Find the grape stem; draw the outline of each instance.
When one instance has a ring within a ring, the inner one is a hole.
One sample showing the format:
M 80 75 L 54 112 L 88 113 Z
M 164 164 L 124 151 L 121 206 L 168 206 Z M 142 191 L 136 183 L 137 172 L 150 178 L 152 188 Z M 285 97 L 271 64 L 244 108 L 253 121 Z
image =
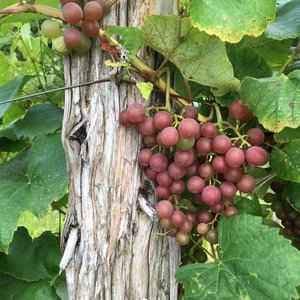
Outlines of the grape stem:
M 241 135 L 238 129 L 239 128 L 234 127 L 233 125 L 226 121 L 221 122 L 225 125 L 227 126 L 225 127 L 232 129 L 238 137 L 242 142 L 242 145 L 241 146 L 245 145 L 250 146 L 252 145 L 247 141 L 245 139 L 243 135 Z
M 223 131 L 223 120 L 221 112 L 219 107 L 217 103 L 215 103 L 213 104 L 216 114 L 217 120 L 217 124 L 221 131 Z

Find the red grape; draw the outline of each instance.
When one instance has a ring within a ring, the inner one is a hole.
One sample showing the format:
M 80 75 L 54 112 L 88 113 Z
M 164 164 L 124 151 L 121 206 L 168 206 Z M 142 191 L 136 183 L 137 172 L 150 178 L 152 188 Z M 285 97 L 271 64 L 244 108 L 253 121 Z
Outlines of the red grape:
M 196 149 L 198 153 L 202 155 L 206 155 L 210 152 L 212 151 L 212 140 L 208 138 L 202 137 L 200 138 L 199 138 L 196 144 Z
M 178 232 L 176 235 L 176 241 L 178 245 L 183 246 L 187 245 L 189 243 L 190 239 L 189 235 L 183 232 Z
M 162 145 L 166 147 L 171 147 L 176 145 L 179 140 L 179 135 L 177 131 L 178 130 L 173 127 L 165 127 L 159 134 L 159 140 Z
M 172 203 L 166 200 L 162 200 L 157 203 L 155 207 L 158 215 L 161 218 L 170 218 L 172 215 L 174 211 L 174 209 Z
M 184 110 L 183 117 L 186 118 L 197 119 L 198 115 L 198 111 L 197 108 L 194 107 L 190 105 L 188 106 L 186 106 Z
M 215 157 L 212 161 L 212 166 L 214 170 L 218 173 L 224 173 L 228 170 L 228 166 L 226 164 L 224 157 L 220 156 Z
M 181 227 L 186 219 L 185 220 L 185 216 L 184 213 L 179 210 L 175 210 L 171 217 L 172 224 L 176 226 L 177 227 Z
M 193 224 L 195 224 L 196 220 L 196 215 L 192 213 L 187 213 L 186 216 L 187 221 L 188 220 Z
M 83 21 L 81 25 L 82 32 L 85 34 L 89 37 L 97 37 L 99 34 L 100 27 L 97 21 Z
M 91 1 L 87 3 L 86 3 L 84 7 L 84 16 L 85 20 L 90 21 L 97 21 L 103 18 L 104 14 L 104 9 L 103 5 L 102 5 L 96 1 Z
M 156 178 L 157 183 L 161 186 L 165 187 L 169 187 L 171 185 L 173 181 L 172 179 L 169 175 L 167 171 L 164 172 L 160 173 L 159 173 Z
M 218 235 L 216 230 L 212 229 L 211 229 L 207 232 L 206 237 L 206 239 L 209 243 L 214 244 L 218 243 Z
M 83 12 L 81 8 L 77 3 L 73 2 L 68 2 L 70 3 L 66 3 L 62 8 L 62 12 L 64 21 L 70 24 L 74 25 L 80 23 L 83 17 Z
M 220 202 L 221 200 L 221 193 L 220 189 L 214 186 L 209 185 L 209 186 L 204 187 L 201 194 L 201 201 L 209 206 L 213 206 Z
M 128 112 L 126 111 L 122 111 L 121 113 L 120 111 L 119 118 L 119 122 L 122 126 L 126 127 L 130 127 L 131 125 L 131 124 L 128 119 Z
M 191 177 L 195 175 L 197 175 L 198 171 L 198 167 L 199 167 L 197 163 L 194 163 L 194 164 L 187 168 L 186 171 L 186 176 Z
M 156 129 L 161 130 L 172 125 L 172 121 L 173 121 L 172 115 L 168 112 L 167 112 L 161 111 L 163 112 L 157 112 L 154 116 L 154 125 Z
M 155 193 L 158 199 L 168 199 L 170 196 L 171 195 L 169 189 L 165 187 L 159 186 L 158 185 L 155 189 Z
M 193 223 L 186 218 L 186 219 L 180 229 L 181 232 L 187 233 L 191 232 L 193 227 Z
M 204 163 L 199 166 L 198 170 L 200 177 L 205 178 L 203 179 L 208 179 L 214 176 L 214 170 L 211 164 L 207 163 Z
M 155 171 L 159 173 L 165 171 L 168 167 L 168 160 L 166 156 L 160 153 L 153 154 L 149 162 L 150 167 Z
M 239 148 L 235 147 L 231 147 L 226 153 L 225 156 L 225 160 L 227 165 L 232 168 L 237 168 L 241 166 L 245 161 L 245 155 L 243 150 Z
M 133 103 L 128 105 L 128 111 L 127 109 L 129 121 L 134 124 L 137 124 L 142 123 L 145 119 L 145 109 L 143 104 L 137 103 Z
M 250 193 L 255 189 L 256 183 L 255 179 L 252 176 L 248 175 L 243 175 L 239 182 L 237 183 L 237 187 L 239 191 L 246 193 Z
M 143 136 L 153 136 L 155 134 L 155 130 L 153 118 L 149 117 L 147 117 L 141 124 L 140 123 L 138 127 L 139 133 Z
M 180 139 L 177 145 L 176 144 L 177 149 L 185 151 L 185 150 L 189 150 L 192 149 L 195 143 L 195 139 L 194 138 L 192 139 L 184 139 L 180 138 Z
M 233 168 L 235 169 L 230 169 L 226 172 L 224 176 L 227 181 L 235 183 L 239 181 L 241 178 L 243 174 L 243 173 L 242 169 L 238 168 Z
M 187 139 L 189 138 L 193 138 L 198 136 L 200 131 L 200 127 L 199 123 L 195 120 L 190 118 L 187 118 L 182 120 L 179 126 L 178 131 L 180 135 L 180 137 Z
M 220 186 L 221 193 L 224 198 L 229 199 L 233 199 L 235 197 L 237 190 L 236 186 L 230 182 L 228 182 L 224 181 Z
M 251 165 L 257 166 L 261 166 L 267 163 L 268 159 L 268 154 L 265 149 L 262 148 L 258 146 L 253 146 L 246 150 L 246 158 L 247 162 Z
M 212 211 L 215 213 L 219 213 L 223 212 L 224 208 L 224 204 L 222 203 L 217 203 L 211 207 Z
M 64 30 L 64 41 L 68 49 L 74 49 L 80 47 L 81 41 L 81 37 L 82 33 L 78 30 L 75 28 L 68 28 Z
M 203 223 L 208 223 L 212 221 L 213 219 L 213 215 L 209 211 L 203 210 L 198 213 L 197 218 L 198 222 Z
M 190 151 L 177 151 L 175 152 L 174 161 L 177 166 L 184 168 L 186 168 L 192 165 L 195 159 L 195 155 L 193 150 L 188 150 Z
M 265 135 L 263 131 L 259 128 L 252 128 L 247 131 L 248 139 L 251 145 L 259 146 L 263 144 L 265 139 Z
M 213 151 L 216 153 L 223 154 L 227 152 L 231 147 L 232 146 L 230 138 L 229 138 L 225 135 L 218 135 L 213 139 L 212 144 Z
M 209 231 L 209 225 L 206 223 L 199 223 L 197 226 L 197 231 L 200 235 L 204 235 L 208 233 L 207 232 Z
M 245 122 L 249 121 L 253 116 L 253 115 L 246 105 L 245 105 L 240 101 L 242 100 L 237 100 L 233 102 L 232 102 L 230 106 L 229 107 L 229 116 L 233 119 Z
M 238 212 L 237 208 L 233 206 L 230 206 L 226 208 L 225 207 L 224 214 L 226 217 L 230 217 L 236 215 Z
M 203 137 L 210 138 L 214 138 L 216 135 L 217 137 L 218 131 L 216 127 L 213 123 L 209 122 L 206 123 L 201 126 L 201 134 Z
M 185 185 L 183 180 L 179 180 L 175 181 L 171 184 L 170 189 L 171 193 L 173 194 L 177 194 L 179 195 L 183 193 L 185 189 Z
M 149 166 L 149 162 L 152 156 L 152 151 L 149 149 L 142 149 L 139 153 L 138 157 L 138 161 L 141 166 L 145 167 Z
M 147 177 L 148 178 L 153 181 L 155 182 L 157 174 L 157 172 L 156 172 L 150 168 L 148 168 L 145 170 L 145 174 Z
M 185 176 L 186 172 L 185 169 L 182 168 L 178 166 L 175 163 L 171 163 L 168 168 L 168 172 L 170 176 L 171 177 L 176 180 L 178 180 Z
M 190 178 L 187 183 L 187 188 L 191 193 L 196 194 L 200 193 L 203 189 L 205 187 L 205 183 L 203 179 L 197 176 L 194 176 Z

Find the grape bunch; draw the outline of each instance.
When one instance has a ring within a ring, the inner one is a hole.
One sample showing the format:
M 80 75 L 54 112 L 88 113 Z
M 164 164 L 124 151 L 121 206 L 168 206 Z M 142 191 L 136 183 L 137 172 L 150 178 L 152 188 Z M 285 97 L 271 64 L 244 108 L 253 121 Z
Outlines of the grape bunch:
M 90 38 L 97 37 L 99 33 L 100 26 L 99 22 L 103 19 L 105 12 L 105 8 L 104 1 L 100 0 L 93 0 L 86 3 L 82 9 L 79 0 L 60 0 L 62 8 L 63 21 L 72 26 L 64 28 L 64 31 L 61 30 L 60 25 L 57 21 L 47 20 L 42 24 L 41 31 L 44 36 L 52 40 L 54 49 L 63 54 L 67 54 L 73 51 L 77 54 L 84 54 L 91 48 L 91 42 Z
M 128 109 L 120 113 L 120 124 L 126 127 L 136 127 L 142 136 L 143 146 L 138 155 L 138 161 L 145 174 L 154 184 L 156 196 L 160 200 L 155 207 L 159 217 L 161 226 L 166 229 L 169 235 L 175 236 L 179 245 L 186 245 L 190 239 L 190 234 L 194 230 L 213 244 L 217 242 L 217 234 L 214 226 L 219 215 L 223 214 L 228 217 L 235 215 L 238 211 L 234 204 L 234 198 L 237 193 L 251 193 L 255 189 L 256 183 L 255 178 L 247 173 L 247 166 L 264 166 L 268 161 L 268 152 L 262 147 L 265 137 L 264 132 L 259 128 L 251 128 L 243 135 L 239 132 L 229 122 L 227 128 L 211 122 L 202 123 L 198 121 L 198 113 L 196 108 L 192 106 L 186 106 L 181 116 L 165 111 L 155 111 L 147 110 L 141 103 L 128 104 Z M 236 100 L 229 107 L 229 117 L 240 122 L 245 122 L 253 117 L 250 111 L 240 100 Z

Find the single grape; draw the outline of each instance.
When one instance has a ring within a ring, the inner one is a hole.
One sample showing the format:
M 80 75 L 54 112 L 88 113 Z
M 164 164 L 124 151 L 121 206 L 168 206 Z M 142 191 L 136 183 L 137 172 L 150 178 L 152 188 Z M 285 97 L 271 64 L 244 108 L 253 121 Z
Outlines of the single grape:
M 184 110 L 183 117 L 186 118 L 197 119 L 198 115 L 198 111 L 197 108 L 194 107 L 190 105 L 188 106 L 186 106 Z
M 73 2 L 68 2 L 70 3 L 66 3 L 62 8 L 62 12 L 64 21 L 72 25 L 79 24 L 83 17 L 83 12 L 81 8 L 77 3 Z
M 170 187 L 170 190 L 172 194 L 176 194 L 179 195 L 183 193 L 185 189 L 185 185 L 183 180 L 176 180 L 175 182 L 174 180 Z
M 90 21 L 98 21 L 102 19 L 104 15 L 104 9 L 103 5 L 102 5 L 96 1 L 91 1 L 87 3 L 86 3 L 84 7 L 84 16 L 85 20 Z
M 68 28 L 64 30 L 64 40 L 65 44 L 68 49 L 74 49 L 79 47 L 81 43 L 81 39 L 82 33 L 78 30 L 75 28 Z
M 246 105 L 245 105 L 240 101 L 242 100 L 235 100 L 234 103 L 233 101 L 229 107 L 229 116 L 233 119 L 238 120 L 242 122 L 246 122 L 253 118 L 253 115 Z
M 237 187 L 240 192 L 249 193 L 250 193 L 255 189 L 256 183 L 255 179 L 252 176 L 248 175 L 243 175 L 239 182 L 237 183 Z
M 161 200 L 163 201 L 159 201 L 156 205 L 155 208 L 159 217 L 162 218 L 166 218 L 170 219 L 173 214 L 174 210 L 173 206 L 171 202 L 166 200 Z
M 187 221 L 188 220 L 193 224 L 197 223 L 196 222 L 196 215 L 192 213 L 187 213 L 186 216 Z
M 155 182 L 157 174 L 157 172 L 156 172 L 150 168 L 147 168 L 144 173 L 145 173 L 146 177 L 154 182 Z
M 230 138 L 229 138 L 225 135 L 219 135 L 215 137 L 212 142 L 212 148 L 215 153 L 222 154 L 226 153 L 231 147 L 232 145 Z
M 186 218 L 186 219 L 180 229 L 180 231 L 185 233 L 189 233 L 191 232 L 193 227 L 193 223 L 191 222 Z
M 200 127 L 199 123 L 195 120 L 190 118 L 185 118 L 187 119 L 183 119 L 180 124 L 178 130 L 179 133 L 181 138 L 189 139 L 190 138 L 194 138 L 198 136 L 199 136 L 200 131 Z
M 143 136 L 151 136 L 155 135 L 156 131 L 154 126 L 154 122 L 152 117 L 147 117 L 143 122 L 138 125 L 138 127 L 139 133 Z
M 178 180 L 185 176 L 186 172 L 187 171 L 183 168 L 179 167 L 174 163 L 171 163 L 168 168 L 168 172 L 171 178 L 175 179 L 173 180 Z
M 128 111 L 127 109 L 129 121 L 134 124 L 138 124 L 142 123 L 145 119 L 145 108 L 143 104 L 137 103 L 133 103 L 128 105 Z
M 142 149 L 139 153 L 138 156 L 138 160 L 139 164 L 143 167 L 145 167 L 149 166 L 149 162 L 152 156 L 152 151 L 150 149 L 144 148 L 146 149 Z
M 178 142 L 179 140 L 179 135 L 176 128 L 172 127 L 167 127 L 163 129 L 159 134 L 160 143 L 164 146 L 168 148 L 169 147 L 175 146 Z
M 212 161 L 212 165 L 213 169 L 218 173 L 220 173 L 222 174 L 227 172 L 228 168 L 227 164 L 226 166 L 225 158 L 221 156 L 219 156 L 215 157 Z
M 227 181 L 235 183 L 239 181 L 241 178 L 243 174 L 243 172 L 241 168 L 235 168 L 231 169 L 227 170 L 227 171 L 224 175 L 224 177 Z
M 259 146 L 263 144 L 265 139 L 265 135 L 263 131 L 259 128 L 252 128 L 247 131 L 248 139 L 251 145 Z
M 169 187 L 172 183 L 173 181 L 171 177 L 169 175 L 167 171 L 165 171 L 163 172 L 158 174 L 156 178 L 157 183 L 161 186 L 165 187 Z
M 77 53 L 75 54 L 81 55 L 85 54 L 90 50 L 91 46 L 91 41 L 88 37 L 81 33 L 80 45 L 73 50 Z
M 209 206 L 213 206 L 220 202 L 221 200 L 221 193 L 220 189 L 214 186 L 210 185 L 203 188 L 201 195 L 201 201 Z
M 211 164 L 209 163 L 204 163 L 199 166 L 198 170 L 200 177 L 205 178 L 203 179 L 208 179 L 214 176 L 214 170 Z
M 180 138 L 179 142 L 177 143 L 176 147 L 178 150 L 182 150 L 184 151 L 192 149 L 195 143 L 195 139 L 194 138 L 190 139 L 186 139 Z
M 226 152 L 225 157 L 226 164 L 231 168 L 238 168 L 245 163 L 245 155 L 243 150 L 239 148 L 235 147 L 232 147 Z
M 41 34 L 50 39 L 54 39 L 62 35 L 62 31 L 60 27 L 60 24 L 56 21 L 50 20 L 46 20 L 42 23 L 41 28 Z
M 197 226 L 197 232 L 201 235 L 206 235 L 209 230 L 209 225 L 206 223 L 199 223 Z
M 157 112 L 154 116 L 154 125 L 156 129 L 161 130 L 167 127 L 170 127 L 172 124 L 173 119 L 172 115 L 168 112 L 161 111 L 163 112 Z
M 168 218 L 161 218 L 159 222 L 161 227 L 165 229 L 167 229 L 171 228 L 172 224 L 170 219 Z
M 237 190 L 236 186 L 232 183 L 230 182 L 226 182 L 225 180 L 220 186 L 221 193 L 223 197 L 223 198 L 228 199 L 233 199 L 235 197 Z
M 203 179 L 197 176 L 190 177 L 187 183 L 187 187 L 188 191 L 189 191 L 194 194 L 197 194 L 201 192 L 205 186 L 205 183 Z
M 83 21 L 81 25 L 82 32 L 89 37 L 98 37 L 100 28 L 99 23 L 96 21 Z
M 206 123 L 201 126 L 201 135 L 204 137 L 209 138 L 213 138 L 217 136 L 218 132 L 217 128 L 216 127 L 213 123 L 209 122 Z
M 204 210 L 202 211 L 200 211 L 197 215 L 197 219 L 199 223 L 210 223 L 213 219 L 213 214 L 211 212 Z
M 207 232 L 206 237 L 206 239 L 209 243 L 214 244 L 218 243 L 218 235 L 216 230 L 215 229 L 211 229 Z
M 70 51 L 67 47 L 65 43 L 64 38 L 65 37 L 62 36 L 58 37 L 52 40 L 52 45 L 54 50 L 55 50 L 61 54 L 66 55 L 70 53 Z
M 175 152 L 174 161 L 177 166 L 184 168 L 186 168 L 192 165 L 195 160 L 195 155 L 193 150 L 188 150 L 190 151 L 177 151 Z
M 181 246 L 185 246 L 185 245 L 189 244 L 190 239 L 189 235 L 183 232 L 179 232 L 181 231 L 177 232 L 176 236 L 176 240 L 177 244 Z
M 269 158 L 268 154 L 266 150 L 258 146 L 253 146 L 246 150 L 246 159 L 248 163 L 248 164 L 256 166 L 261 166 L 267 163 L 267 162 Z
M 165 171 L 168 167 L 168 160 L 166 156 L 160 153 L 155 153 L 157 154 L 152 155 L 151 160 L 150 158 L 149 164 L 151 168 L 152 169 L 156 172 L 160 173 L 161 172 Z
M 168 198 L 172 195 L 171 194 L 168 188 L 160 186 L 157 186 L 155 189 L 155 193 L 158 199 L 170 199 Z
M 225 208 L 223 203 L 217 203 L 211 207 L 212 211 L 217 214 L 220 213 L 222 213 L 224 211 L 224 207 Z
M 172 224 L 177 227 L 181 227 L 186 219 L 185 220 L 185 216 L 184 213 L 179 210 L 175 210 L 171 217 Z
M 143 139 L 143 143 L 146 147 L 150 147 L 150 148 L 156 145 L 157 143 L 156 136 L 152 135 L 150 136 L 144 136 Z
M 186 169 L 186 176 L 191 177 L 195 175 L 197 175 L 199 166 L 197 163 L 193 163 L 191 166 Z
M 239 213 L 238 212 L 237 208 L 233 206 L 228 206 L 230 207 L 226 207 L 224 211 L 224 215 L 227 217 L 230 217 L 235 215 Z
M 204 137 L 200 137 L 202 138 L 199 138 L 196 144 L 196 149 L 198 154 L 202 155 L 206 155 L 212 151 L 212 140 L 208 138 Z

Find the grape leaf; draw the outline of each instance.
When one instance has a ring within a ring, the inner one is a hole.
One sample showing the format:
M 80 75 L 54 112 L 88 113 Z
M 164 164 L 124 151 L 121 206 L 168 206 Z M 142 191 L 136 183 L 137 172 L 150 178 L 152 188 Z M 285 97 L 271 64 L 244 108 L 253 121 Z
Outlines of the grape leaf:
M 299 158 L 300 152 L 300 139 L 292 141 L 284 146 L 284 147 L 280 149 L 276 147 L 272 152 L 271 157 L 271 166 L 273 170 L 281 180 L 282 179 L 295 182 L 300 182 L 300 162 Z
M 53 134 L 55 135 L 43 136 L 35 139 L 33 143 L 32 148 L 20 154 L 14 159 L 7 163 L 0 166 L 0 248 L 5 248 L 10 241 L 18 219 L 23 212 L 27 210 L 33 212 L 36 216 L 46 212 L 51 202 L 59 199 L 66 193 L 67 187 L 67 178 L 65 166 L 64 152 L 62 148 L 59 134 Z
M 291 182 L 287 182 L 284 186 L 284 193 L 285 197 L 292 207 L 299 212 L 300 212 L 300 185 L 299 183 Z
M 218 226 L 220 251 L 219 252 L 219 260 L 213 263 L 191 265 L 180 268 L 177 272 L 177 280 L 184 285 L 185 291 L 184 300 L 216 300 L 251 299 L 255 300 L 259 299 L 288 300 L 297 296 L 297 292 L 296 288 L 300 282 L 300 254 L 295 248 L 291 246 L 290 242 L 278 234 L 279 230 L 262 224 L 262 218 L 246 214 L 241 214 L 233 217 L 221 220 Z
M 274 132 L 279 132 L 286 127 L 296 128 L 300 126 L 300 70 L 296 70 L 289 74 L 289 76 L 282 75 L 274 77 L 259 79 L 248 77 L 242 81 L 241 90 L 240 92 L 242 101 L 246 103 L 255 114 L 262 125 L 267 129 Z
M 141 94 L 145 101 L 147 101 L 149 100 L 153 90 L 153 84 L 149 82 L 137 82 L 137 84 L 136 85 Z
M 299 127 L 297 128 L 286 128 L 280 132 L 275 134 L 274 133 L 274 138 L 277 143 L 287 143 L 291 141 L 296 139 L 300 139 L 300 129 Z
M 39 104 L 30 108 L 24 118 L 18 121 L 7 128 L 0 130 L 0 137 L 6 137 L 11 139 L 30 138 L 55 132 L 57 129 L 61 128 L 62 121 L 63 115 L 63 110 L 57 107 L 52 104 Z
M 236 89 L 240 82 L 233 76 L 233 69 L 227 56 L 224 43 L 217 38 L 206 34 L 193 27 L 188 19 L 184 19 L 174 16 L 149 16 L 146 20 L 143 28 L 145 43 L 165 56 L 169 60 L 177 66 L 182 73 L 188 80 L 212 87 L 219 88 Z
M 273 23 L 269 25 L 266 31 L 266 36 L 275 39 L 281 40 L 291 38 L 296 38 L 300 36 L 300 17 L 299 19 L 300 11 L 300 0 L 294 0 L 289 2 L 284 5 L 279 7 L 276 19 Z
M 245 198 L 247 197 L 238 196 L 236 198 L 235 196 L 234 203 L 235 207 L 237 207 L 240 214 L 244 213 L 256 216 L 260 216 L 264 215 L 264 212 L 257 198 L 258 197 Z
M 264 31 L 269 23 L 274 20 L 276 11 L 276 4 L 275 0 L 233 0 L 229 1 L 219 0 L 191 0 L 191 16 L 193 23 L 193 25 L 210 35 L 216 35 L 222 40 L 232 43 L 236 43 L 240 41 L 243 36 L 247 35 L 256 37 L 261 35 Z

